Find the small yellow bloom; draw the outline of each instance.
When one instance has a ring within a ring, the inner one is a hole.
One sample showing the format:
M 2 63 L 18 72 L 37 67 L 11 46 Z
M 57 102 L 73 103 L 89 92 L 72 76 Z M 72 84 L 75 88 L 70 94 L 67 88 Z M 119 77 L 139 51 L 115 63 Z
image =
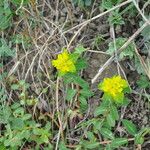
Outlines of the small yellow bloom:
M 103 91 L 110 96 L 115 100 L 117 101 L 119 99 L 123 99 L 124 95 L 124 94 L 123 90 L 128 87 L 128 85 L 127 81 L 123 79 L 119 76 L 115 76 L 111 78 L 105 78 L 103 82 L 99 84 L 99 89 Z
M 60 70 L 60 73 L 64 74 L 70 72 L 75 72 L 76 70 L 75 65 L 73 61 L 70 57 L 70 54 L 66 51 L 62 52 L 64 53 L 59 54 L 57 59 L 56 60 L 52 60 L 52 65 L 58 69 L 59 72 Z

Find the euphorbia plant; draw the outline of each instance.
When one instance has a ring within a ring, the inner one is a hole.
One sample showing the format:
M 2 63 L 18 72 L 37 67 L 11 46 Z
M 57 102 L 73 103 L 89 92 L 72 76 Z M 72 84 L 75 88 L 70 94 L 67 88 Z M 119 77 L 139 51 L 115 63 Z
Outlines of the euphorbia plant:
M 88 98 L 92 95 L 92 92 L 90 91 L 88 83 L 83 79 L 80 76 L 80 71 L 85 68 L 86 68 L 87 64 L 83 57 L 82 59 L 82 53 L 87 50 L 82 46 L 77 46 L 79 47 L 75 48 L 73 53 L 69 53 L 67 49 L 64 49 L 62 53 L 58 54 L 58 55 L 56 60 L 52 60 L 52 64 L 58 71 L 58 76 L 62 78 L 66 86 L 66 100 L 70 103 L 74 103 L 73 99 L 76 97 L 77 101 L 75 102 L 80 102 L 75 104 L 75 105 L 79 105 L 79 108 L 82 113 L 86 111 L 88 106 L 87 99 Z M 74 85 L 76 86 L 71 86 Z

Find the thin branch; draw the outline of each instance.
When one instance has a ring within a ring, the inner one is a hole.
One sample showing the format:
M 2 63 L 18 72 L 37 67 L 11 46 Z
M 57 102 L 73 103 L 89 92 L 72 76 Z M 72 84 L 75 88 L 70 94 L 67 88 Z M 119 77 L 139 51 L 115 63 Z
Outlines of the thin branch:
M 124 50 L 134 39 L 137 35 L 139 35 L 144 28 L 148 25 L 148 22 L 145 22 L 142 27 L 141 27 L 130 37 L 126 43 L 122 45 L 122 47 L 117 50 L 117 54 L 118 54 Z M 112 55 L 105 63 L 99 70 L 98 72 L 92 80 L 91 79 L 92 84 L 95 83 L 95 82 L 97 79 L 101 74 L 113 61 L 115 57 L 114 52 Z
M 103 16 L 112 11 L 125 5 L 132 2 L 132 0 L 128 0 L 124 2 L 116 6 L 115 6 L 108 10 L 96 16 L 94 16 L 94 17 L 83 22 L 78 25 L 77 25 L 72 28 L 68 30 L 63 32 L 64 34 L 69 32 L 70 31 L 71 31 L 81 26 L 85 26 L 86 25 L 92 21 Z
M 57 134 L 61 134 L 62 139 L 64 142 L 63 129 L 62 122 L 59 109 L 59 77 L 57 78 L 56 89 L 56 108 L 58 117 L 59 125 L 60 129 L 59 127 L 59 133 Z M 61 136 L 58 136 L 57 139 L 57 141 L 59 141 L 59 137 Z M 54 149 L 57 150 L 57 148 Z
M 150 26 L 150 22 L 145 16 L 140 9 L 136 1 L 134 0 L 132 0 L 136 8 L 142 17 L 144 21 L 148 23 Z

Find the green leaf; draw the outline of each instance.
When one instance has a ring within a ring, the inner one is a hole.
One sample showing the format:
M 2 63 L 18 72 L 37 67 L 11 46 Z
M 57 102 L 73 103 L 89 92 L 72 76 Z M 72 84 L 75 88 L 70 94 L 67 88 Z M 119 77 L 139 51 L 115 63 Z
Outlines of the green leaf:
M 86 49 L 81 45 L 77 47 L 76 46 L 74 53 L 77 54 L 81 55 L 82 53 L 86 51 Z
M 108 114 L 106 119 L 108 124 L 110 127 L 114 127 L 115 125 L 115 121 L 112 115 L 110 114 Z
M 150 134 L 150 127 L 144 127 L 146 128 L 142 128 L 138 133 L 137 135 L 136 133 L 135 140 L 135 144 L 143 144 L 144 142 L 144 136 L 147 136 L 145 135 Z
M 0 57 L 10 57 L 14 56 L 15 52 L 14 54 L 14 50 L 13 50 L 8 46 L 6 41 L 4 41 L 6 40 L 1 38 L 0 41 Z
M 82 77 L 77 76 L 74 78 L 74 82 L 78 84 L 83 88 L 87 88 L 88 90 L 89 86 L 88 83 L 81 78 Z
M 47 122 L 45 126 L 45 129 L 49 131 L 51 128 L 51 123 L 49 122 Z
M 116 106 L 111 106 L 110 109 L 110 113 L 112 117 L 114 120 L 118 120 L 119 118 L 118 110 L 117 110 Z
M 44 143 L 49 143 L 49 141 L 48 136 L 43 134 L 40 138 L 41 138 L 41 144 Z
M 87 63 L 85 59 L 84 61 L 83 57 L 82 59 L 78 59 L 78 60 L 75 65 L 76 66 L 76 70 L 79 71 L 82 69 L 85 69 L 87 67 Z
M 22 1 L 22 0 L 12 0 L 12 4 L 13 3 L 16 5 L 20 5 Z M 24 4 L 30 3 L 29 2 L 29 0 L 23 0 L 23 5 Z
M 26 129 L 22 131 L 21 134 L 22 138 L 24 139 L 25 138 L 26 140 L 30 140 L 29 139 L 32 134 L 33 133 L 29 130 L 26 130 Z
M 122 122 L 127 131 L 132 135 L 135 136 L 136 133 L 137 135 L 137 130 L 136 126 L 130 121 L 125 119 L 123 120 L 122 121 Z
M 16 146 L 21 146 L 21 142 L 22 142 L 18 134 L 17 135 L 11 138 L 5 140 L 4 143 L 5 146 L 15 147 Z
M 107 111 L 107 107 L 105 107 L 101 105 L 100 106 L 96 108 L 94 112 L 94 116 L 96 117 L 100 115 L 105 113 Z
M 111 145 L 111 147 L 115 148 L 119 148 L 118 147 L 128 143 L 128 139 L 124 138 L 114 138 L 116 139 L 112 140 Z
M 0 88 L 0 99 L 5 93 L 5 88 L 1 87 L 3 88 Z
M 11 25 L 12 13 L 8 4 L 9 3 L 6 4 L 5 2 L 4 6 L 0 6 L 0 21 L 1 19 L 0 24 L 0 30 L 4 30 L 10 26 Z
M 12 114 L 10 107 L 9 106 L 5 106 L 4 108 L 0 106 L 0 123 L 3 124 L 8 123 L 11 116 L 11 112 Z
M 15 110 L 20 107 L 20 103 L 16 103 L 18 102 L 14 103 L 15 104 L 11 105 L 11 109 Z
M 14 118 L 12 121 L 12 128 L 16 130 L 22 130 L 23 129 L 25 125 L 23 120 L 19 118 Z
M 33 116 L 31 114 L 25 114 L 22 118 L 22 120 L 26 121 L 24 120 L 28 120 Z
M 87 134 L 88 139 L 91 141 L 95 140 L 96 139 L 93 133 L 93 132 L 88 131 Z
M 88 83 L 79 76 L 77 74 L 69 73 L 64 76 L 64 80 L 65 84 L 71 83 L 72 82 L 79 85 L 80 87 L 89 89 L 89 87 Z
M 105 93 L 104 93 L 102 98 L 103 102 L 107 102 L 107 106 L 109 106 L 110 102 L 111 102 L 112 98 L 109 94 Z
M 15 117 L 19 116 L 23 116 L 24 115 L 24 111 L 25 111 L 23 107 L 18 107 L 13 113 L 13 114 Z
M 19 89 L 19 85 L 17 84 L 13 84 L 12 86 L 11 84 L 11 89 L 14 90 L 18 90 Z
M 105 148 L 105 150 L 114 150 L 111 146 L 110 144 L 107 144 Z
M 126 57 L 130 57 L 128 58 L 132 59 L 134 55 L 134 44 L 132 43 L 128 45 L 125 50 L 122 51 L 119 56 L 119 60 L 121 60 Z M 126 38 L 123 38 L 119 37 L 121 38 L 116 38 L 116 49 L 118 49 L 122 47 L 127 40 Z M 111 55 L 115 52 L 114 42 L 110 42 L 109 44 L 109 48 L 106 52 Z
M 118 11 L 119 10 L 114 10 L 116 11 L 112 11 L 111 15 L 109 16 L 108 21 L 109 21 L 111 25 L 120 25 L 124 24 L 124 21 L 121 15 Z
M 87 100 L 86 101 L 85 97 L 81 96 L 79 98 L 80 104 L 80 108 L 81 112 L 85 112 L 86 111 L 88 107 Z
M 110 132 L 112 131 L 106 128 L 101 128 L 100 132 L 104 137 L 112 140 L 113 138 L 114 140 L 114 136 L 112 132 Z
M 6 147 L 4 145 L 0 145 L 0 150 L 6 150 Z M 1 143 L 0 142 L 0 144 L 1 144 Z
M 130 102 L 130 100 L 129 99 L 125 97 L 122 104 L 120 105 L 123 106 L 128 106 Z
M 97 133 L 97 131 L 101 130 L 101 128 L 103 125 L 103 120 L 93 120 L 92 122 L 93 124 L 94 132 Z
M 136 56 L 134 58 L 134 66 L 136 70 L 138 73 L 139 74 L 144 74 L 145 76 L 145 73 L 143 67 L 140 62 L 139 58 Z
M 148 78 L 146 76 L 142 75 L 141 74 L 140 80 L 137 81 L 138 86 L 141 88 L 146 88 L 150 87 L 150 83 Z
M 91 6 L 92 4 L 92 0 L 85 0 L 85 6 Z
M 142 30 L 141 34 L 144 38 L 146 42 L 147 41 L 150 40 L 150 26 L 149 25 L 147 26 Z M 144 21 L 141 21 L 140 24 L 141 27 L 144 23 Z M 147 19 L 150 19 L 150 14 L 148 17 L 147 15 Z
M 87 98 L 93 96 L 93 93 L 88 89 L 82 89 L 81 91 L 80 89 L 80 93 L 83 97 Z
M 136 144 L 143 144 L 144 142 L 144 137 L 140 136 L 136 136 L 135 141 Z
M 113 5 L 111 1 L 112 0 L 102 0 L 102 5 L 101 5 L 103 9 L 107 9 L 107 10 L 113 7 Z
M 92 150 L 98 147 L 100 144 L 99 142 L 93 142 L 95 141 L 91 142 L 86 142 L 84 143 L 84 147 L 88 149 L 92 149 Z
M 66 98 L 68 101 L 72 100 L 72 99 L 75 95 L 77 91 L 76 89 L 69 89 L 71 88 L 67 89 L 67 93 Z
M 84 8 L 84 0 L 73 0 L 74 5 L 78 5 L 79 7 Z
M 59 150 L 69 150 L 65 145 L 65 143 L 61 142 L 60 142 L 59 146 Z

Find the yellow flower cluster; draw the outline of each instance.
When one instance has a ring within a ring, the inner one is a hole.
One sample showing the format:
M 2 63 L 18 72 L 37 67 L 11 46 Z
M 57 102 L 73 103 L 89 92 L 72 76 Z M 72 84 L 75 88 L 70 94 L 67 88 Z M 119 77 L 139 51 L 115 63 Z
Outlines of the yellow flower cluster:
M 59 72 L 60 70 L 60 73 L 64 74 L 70 72 L 75 72 L 76 70 L 75 65 L 73 61 L 70 56 L 70 54 L 66 51 L 62 52 L 64 53 L 59 54 L 57 59 L 56 60 L 52 60 L 52 65 L 58 69 Z
M 118 99 L 122 99 L 124 97 L 124 93 L 123 90 L 128 87 L 128 85 L 127 81 L 123 79 L 119 76 L 114 76 L 111 78 L 105 78 L 103 82 L 99 84 L 99 89 L 103 91 L 110 96 L 116 101 L 118 101 Z

